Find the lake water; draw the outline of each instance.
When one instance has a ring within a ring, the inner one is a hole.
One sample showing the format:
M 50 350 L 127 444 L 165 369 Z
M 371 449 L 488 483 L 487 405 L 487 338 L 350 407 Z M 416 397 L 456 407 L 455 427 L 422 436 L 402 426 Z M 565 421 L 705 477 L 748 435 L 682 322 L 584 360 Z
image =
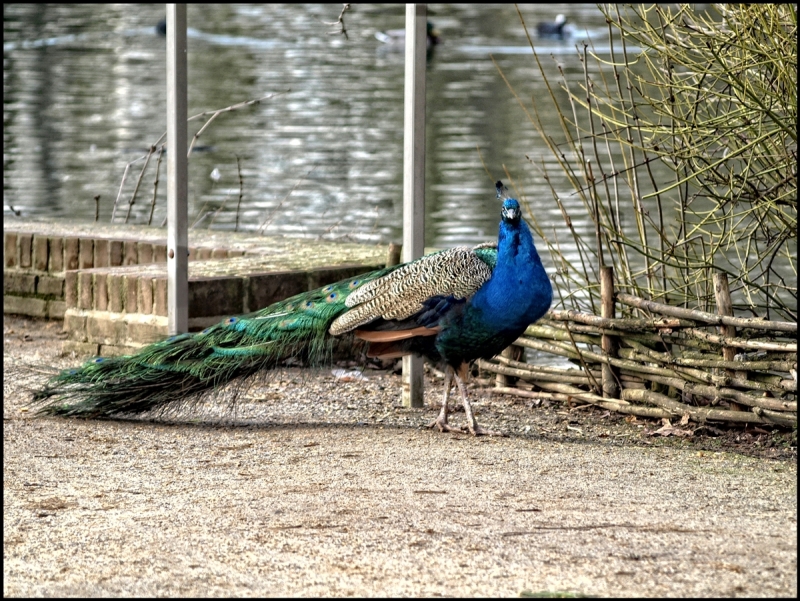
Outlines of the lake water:
M 234 229 L 238 215 L 240 231 L 378 242 L 401 241 L 404 55 L 376 40 L 375 31 L 404 27 L 404 6 L 357 4 L 344 16 L 349 38 L 332 34 L 341 5 L 189 5 L 189 115 L 273 94 L 285 93 L 245 109 L 220 115 L 197 142 L 202 147 L 190 157 L 189 215 L 196 228 Z M 142 156 L 165 130 L 165 37 L 156 34 L 155 24 L 165 16 L 163 5 L 4 5 L 4 217 L 73 218 L 110 220 L 126 164 Z M 493 181 L 506 178 L 504 166 L 519 183 L 540 223 L 549 230 L 564 225 L 548 187 L 528 159 L 545 162 L 580 231 L 591 229 L 590 221 L 491 60 L 492 55 L 523 99 L 541 98 L 542 117 L 558 131 L 556 117 L 514 5 L 433 5 L 431 19 L 443 39 L 428 60 L 427 96 L 426 246 L 442 247 L 482 242 L 496 237 L 498 217 Z M 533 36 L 536 22 L 552 19 L 563 10 L 581 34 L 567 41 L 534 39 L 544 63 L 555 78 L 555 60 L 561 63 L 568 78 L 584 80 L 574 45 L 588 35 L 601 53 L 609 44 L 605 22 L 595 5 L 525 5 L 521 9 Z M 130 223 L 148 223 L 154 181 L 154 156 L 130 215 Z M 114 221 L 123 222 L 142 163 L 132 165 Z M 166 214 L 166 164 L 163 160 L 152 224 L 161 225 Z M 201 122 L 192 122 L 189 135 L 196 133 Z

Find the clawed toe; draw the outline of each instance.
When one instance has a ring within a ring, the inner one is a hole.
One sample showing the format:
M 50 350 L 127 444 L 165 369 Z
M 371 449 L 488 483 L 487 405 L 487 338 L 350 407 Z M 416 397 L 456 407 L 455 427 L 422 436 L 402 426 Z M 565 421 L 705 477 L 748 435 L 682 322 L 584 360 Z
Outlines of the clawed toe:
M 436 427 L 440 432 L 452 432 L 465 433 L 467 430 L 463 427 L 453 426 L 444 421 L 437 419 L 430 423 L 427 427 L 432 428 Z
M 441 432 L 470 433 L 475 436 L 490 436 L 507 437 L 508 435 L 501 431 L 490 430 L 476 424 L 474 427 L 462 426 L 455 426 L 439 419 L 435 419 L 426 426 L 429 428 L 437 428 Z

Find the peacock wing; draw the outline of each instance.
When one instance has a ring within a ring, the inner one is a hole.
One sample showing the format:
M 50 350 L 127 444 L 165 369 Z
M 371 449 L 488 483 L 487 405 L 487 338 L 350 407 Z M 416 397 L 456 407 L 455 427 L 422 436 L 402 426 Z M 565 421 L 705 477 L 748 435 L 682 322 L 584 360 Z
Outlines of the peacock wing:
M 422 310 L 424 301 L 436 296 L 451 297 L 458 299 L 468 298 L 490 279 L 493 270 L 475 250 L 463 246 L 427 255 L 404 265 L 388 274 L 364 284 L 346 297 L 345 303 L 349 310 L 335 319 L 328 330 L 331 335 L 337 336 L 379 318 L 386 320 L 402 320 Z

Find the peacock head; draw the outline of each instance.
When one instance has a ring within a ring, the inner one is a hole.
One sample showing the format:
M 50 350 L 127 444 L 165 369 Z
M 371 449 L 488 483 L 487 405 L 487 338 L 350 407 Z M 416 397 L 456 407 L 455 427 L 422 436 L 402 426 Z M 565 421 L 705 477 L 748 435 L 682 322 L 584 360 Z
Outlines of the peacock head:
M 501 181 L 497 181 L 496 184 L 497 197 L 504 200 L 501 212 L 501 217 L 504 222 L 515 224 L 519 222 L 521 218 L 521 211 L 520 206 L 517 200 L 507 196 L 507 188 L 503 185 Z
M 521 211 L 520 206 L 517 200 L 512 198 L 504 200 L 501 212 L 501 217 L 504 222 L 514 224 L 519 223 L 521 216 Z

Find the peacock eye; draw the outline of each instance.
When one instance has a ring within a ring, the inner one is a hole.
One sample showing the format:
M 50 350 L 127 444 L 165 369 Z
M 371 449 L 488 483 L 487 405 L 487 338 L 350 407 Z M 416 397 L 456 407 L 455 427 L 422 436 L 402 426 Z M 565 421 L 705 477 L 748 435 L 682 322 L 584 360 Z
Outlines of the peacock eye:
M 315 304 L 311 301 L 307 301 L 305 304 L 305 307 L 308 308 L 312 308 L 314 305 Z
M 205 329 L 200 333 L 202 334 L 206 334 L 211 331 L 211 327 Z
M 360 283 L 360 281 L 359 280 L 355 280 L 350 283 L 350 287 L 353 288 L 359 285 Z
M 332 293 L 328 296 L 328 300 L 335 300 L 337 296 L 337 294 L 336 293 Z
M 332 290 L 333 286 L 331 285 L 327 286 L 323 289 L 324 292 L 328 292 L 328 291 Z
M 100 363 L 104 362 L 105 359 L 101 357 L 99 357 L 94 360 L 94 363 Z
M 227 320 L 227 323 L 232 324 L 238 321 L 238 318 L 236 317 L 232 317 Z

